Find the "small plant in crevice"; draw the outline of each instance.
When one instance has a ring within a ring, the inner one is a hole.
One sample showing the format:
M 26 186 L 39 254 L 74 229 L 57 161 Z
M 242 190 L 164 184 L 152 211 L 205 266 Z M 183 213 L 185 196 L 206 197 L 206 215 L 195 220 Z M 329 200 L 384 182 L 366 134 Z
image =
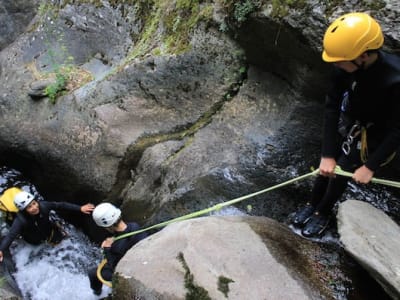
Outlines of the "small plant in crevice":
M 55 82 L 47 86 L 45 90 L 45 94 L 49 97 L 50 101 L 50 102 L 54 104 L 58 95 L 64 90 L 65 90 L 67 80 L 68 80 L 67 76 L 58 70 L 55 74 Z
M 56 25 L 57 15 L 57 8 L 52 4 L 50 4 L 46 1 L 42 1 L 39 7 L 38 12 L 40 20 L 38 30 L 40 34 L 39 38 L 43 41 L 46 55 L 44 59 L 44 64 L 49 70 L 40 73 L 39 79 L 47 78 L 51 78 L 53 82 L 45 88 L 44 93 L 49 99 L 51 103 L 55 103 L 58 96 L 68 90 L 70 91 L 92 80 L 92 77 L 90 73 L 81 69 L 74 65 L 74 57 L 70 55 L 66 45 L 63 31 Z
M 218 290 L 222 292 L 226 298 L 228 298 L 229 288 L 229 283 L 231 283 L 235 281 L 231 279 L 223 276 L 221 274 L 218 279 Z
M 194 277 L 189 268 L 184 258 L 183 252 L 179 252 L 177 258 L 181 263 L 185 271 L 184 281 L 185 283 L 185 287 L 187 291 L 185 298 L 187 300 L 211 300 L 211 299 L 207 290 L 200 286 L 196 285 L 194 281 Z
M 247 20 L 248 15 L 254 11 L 259 5 L 259 3 L 257 1 L 255 2 L 251 0 L 247 0 L 243 2 L 238 2 L 233 5 L 235 6 L 234 15 L 235 19 L 240 23 L 241 23 Z

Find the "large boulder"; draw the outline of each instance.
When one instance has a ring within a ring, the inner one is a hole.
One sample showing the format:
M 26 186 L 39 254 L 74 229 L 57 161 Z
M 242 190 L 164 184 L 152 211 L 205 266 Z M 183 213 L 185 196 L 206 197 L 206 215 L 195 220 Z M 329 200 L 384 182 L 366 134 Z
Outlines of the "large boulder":
M 135 245 L 118 264 L 114 280 L 113 297 L 120 299 L 236 299 L 335 299 L 332 288 L 323 283 L 329 278 L 339 284 L 341 274 L 336 269 L 337 265 L 332 264 L 329 268 L 325 268 L 321 245 L 303 239 L 293 234 L 288 228 L 273 220 L 262 217 L 248 217 L 233 216 L 229 217 L 206 217 L 175 223 Z
M 363 201 L 349 200 L 340 204 L 337 217 L 338 219 L 338 229 L 343 246 L 383 287 L 388 294 L 394 299 L 400 299 L 400 238 L 400 227 L 388 216 L 382 211 Z

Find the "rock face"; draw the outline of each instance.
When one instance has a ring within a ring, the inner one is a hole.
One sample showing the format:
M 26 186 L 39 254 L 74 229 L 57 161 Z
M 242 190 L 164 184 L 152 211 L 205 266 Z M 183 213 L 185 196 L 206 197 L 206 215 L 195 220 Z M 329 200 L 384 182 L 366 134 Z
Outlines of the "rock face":
M 388 294 L 394 299 L 400 299 L 400 239 L 400 227 L 395 223 L 384 213 L 365 202 L 353 200 L 349 200 L 340 204 L 338 212 L 338 230 L 340 234 L 340 239 L 345 249 L 380 283 Z
M 83 203 L 89 201 L 96 203 L 107 200 L 121 206 L 125 216 L 144 222 L 154 223 L 273 185 L 307 172 L 319 162 L 323 99 L 326 86 L 327 65 L 320 62 L 321 38 L 326 27 L 333 18 L 346 11 L 368 10 L 380 19 L 386 36 L 386 47 L 393 50 L 399 47 L 399 31 L 400 9 L 398 1 L 286 1 L 277 7 L 270 1 L 105 1 L 39 1 L 19 1 L 3 1 L 0 7 L 8 26 L 11 14 L 21 9 L 24 13 L 12 29 L 3 26 L 0 57 L 0 163 L 14 167 L 31 179 L 47 200 L 63 200 Z M 256 214 L 272 217 L 281 221 L 308 197 L 297 187 L 292 186 L 250 201 Z M 63 88 L 53 101 L 43 96 L 57 73 L 71 76 L 70 86 Z M 307 289 L 302 290 L 291 280 L 298 294 L 309 295 Z M 17 37 L 9 32 L 22 32 L 31 19 L 30 28 Z M 90 80 L 82 82 L 79 76 L 90 72 Z M 32 11 L 39 11 L 33 19 Z
M 118 299 L 188 299 L 187 296 L 192 299 L 334 299 L 333 292 L 323 284 L 324 279 L 329 277 L 329 269 L 324 270 L 319 263 L 321 252 L 319 245 L 309 242 L 294 235 L 284 226 L 270 219 L 259 217 L 205 217 L 172 224 L 134 246 L 117 265 L 113 295 Z M 200 294 L 200 289 L 203 295 L 208 293 L 208 298 L 195 297 Z
M 2 121 L 0 125 L 0 163 L 7 163 L 28 175 L 48 199 L 56 199 L 60 193 L 65 200 L 74 201 L 90 197 L 93 202 L 107 200 L 123 205 L 126 215 L 148 219 L 162 207 L 173 212 L 183 203 L 197 203 L 204 207 L 204 201 L 217 201 L 253 191 L 307 171 L 318 163 L 322 104 L 323 94 L 325 90 L 327 69 L 320 59 L 320 38 L 328 22 L 327 14 L 340 12 L 327 5 L 309 1 L 302 6 L 272 7 L 266 0 L 251 4 L 222 5 L 220 1 L 188 7 L 185 1 L 158 1 L 148 5 L 145 1 L 135 2 L 100 1 L 97 5 L 87 1 L 65 1 L 43 5 L 28 30 L 0 53 L 0 108 Z M 34 102 L 29 95 L 42 96 L 50 72 L 64 72 L 59 68 L 66 65 L 72 78 L 70 89 L 59 94 L 54 104 L 46 98 Z M 259 205 L 258 213 L 280 219 L 294 208 L 296 202 L 290 197 L 280 194 L 267 204 Z M 396 46 L 397 36 L 388 29 L 392 28 L 391 15 L 397 22 L 398 4 L 388 4 L 385 10 L 378 13 L 392 48 Z M 86 85 L 71 75 L 92 73 L 91 80 Z M 357 4 L 343 4 L 343 10 L 367 9 Z M 282 203 L 286 205 L 272 207 L 271 203 Z
M 39 5 L 40 0 L 3 0 L 0 4 L 0 51 L 14 41 L 21 34 L 26 30 L 29 24 L 32 20 L 36 13 Z

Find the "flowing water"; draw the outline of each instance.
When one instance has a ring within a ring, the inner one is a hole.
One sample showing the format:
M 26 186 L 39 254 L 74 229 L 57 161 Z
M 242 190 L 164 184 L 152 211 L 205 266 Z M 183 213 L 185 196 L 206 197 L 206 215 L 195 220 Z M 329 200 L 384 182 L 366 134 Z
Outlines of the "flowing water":
M 102 258 L 101 250 L 88 239 L 81 231 L 70 224 L 64 222 L 63 226 L 69 236 L 56 246 L 45 244 L 37 246 L 30 245 L 21 239 L 15 240 L 10 247 L 10 252 L 15 266 L 6 271 L 12 276 L 8 280 L 14 279 L 24 299 L 39 300 L 48 300 L 52 299 L 63 300 L 80 299 L 87 300 L 96 299 L 107 296 L 111 289 L 103 286 L 103 293 L 99 297 L 94 295 L 89 285 L 89 281 L 87 274 L 88 269 L 98 265 Z M 0 168 L 0 195 L 6 189 L 12 186 L 17 186 L 37 196 L 39 200 L 43 200 L 33 185 L 23 179 L 21 174 L 17 171 L 12 169 Z M 2 236 L 7 233 L 8 228 L 4 222 L 2 222 Z M 16 286 L 13 282 L 11 286 Z
M 82 299 L 97 299 L 100 297 L 94 296 L 90 288 L 87 273 L 88 269 L 98 264 L 101 259 L 101 251 L 89 241 L 84 234 L 71 225 L 67 225 L 66 230 L 69 236 L 60 243 L 54 247 L 47 244 L 43 244 L 38 246 L 32 246 L 20 240 L 10 249 L 16 267 L 16 271 L 14 277 L 22 293 L 24 299 L 40 300 L 55 299 L 59 300 Z M 103 296 L 106 296 L 108 289 L 103 289 Z

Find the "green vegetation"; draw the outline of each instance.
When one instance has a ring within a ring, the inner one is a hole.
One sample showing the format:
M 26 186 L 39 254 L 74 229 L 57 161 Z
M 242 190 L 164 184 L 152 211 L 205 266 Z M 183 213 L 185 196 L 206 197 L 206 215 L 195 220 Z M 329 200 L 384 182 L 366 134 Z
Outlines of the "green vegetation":
M 236 20 L 240 23 L 246 21 L 249 14 L 250 14 L 255 11 L 256 8 L 260 6 L 260 5 L 259 1 L 245 0 L 247 1 L 242 2 L 238 2 L 234 4 L 235 7 L 234 12 L 234 16 Z
M 222 276 L 221 275 L 218 279 L 218 290 L 222 292 L 226 298 L 228 298 L 229 288 L 229 283 L 234 282 L 232 279 Z
M 47 57 L 47 64 L 50 68 L 49 72 L 39 75 L 40 78 L 54 78 L 54 82 L 46 87 L 45 93 L 49 98 L 50 102 L 54 104 L 56 101 L 57 97 L 67 90 L 72 90 L 81 85 L 93 79 L 90 74 L 74 66 L 74 58 L 69 53 L 64 41 L 64 35 L 57 27 L 55 21 L 57 17 L 58 10 L 56 9 L 46 1 L 42 1 L 38 10 L 38 14 L 41 20 L 39 29 L 42 33 L 42 38 L 46 47 Z
M 181 263 L 185 271 L 185 288 L 187 289 L 187 293 L 185 299 L 188 300 L 211 300 L 207 290 L 206 290 L 202 287 L 199 286 L 194 283 L 194 277 L 189 268 L 184 258 L 184 256 L 182 252 L 180 252 L 177 257 L 177 258 Z
M 135 48 L 128 58 L 131 59 L 142 56 L 148 53 L 155 55 L 172 54 L 179 54 L 190 50 L 190 40 L 192 32 L 202 20 L 206 23 L 212 19 L 213 9 L 211 1 L 191 0 L 177 0 L 175 4 L 171 4 L 171 1 L 163 0 L 154 1 L 152 6 L 141 4 L 135 4 L 137 9 L 140 13 L 142 20 L 145 21 L 141 34 L 137 40 Z

